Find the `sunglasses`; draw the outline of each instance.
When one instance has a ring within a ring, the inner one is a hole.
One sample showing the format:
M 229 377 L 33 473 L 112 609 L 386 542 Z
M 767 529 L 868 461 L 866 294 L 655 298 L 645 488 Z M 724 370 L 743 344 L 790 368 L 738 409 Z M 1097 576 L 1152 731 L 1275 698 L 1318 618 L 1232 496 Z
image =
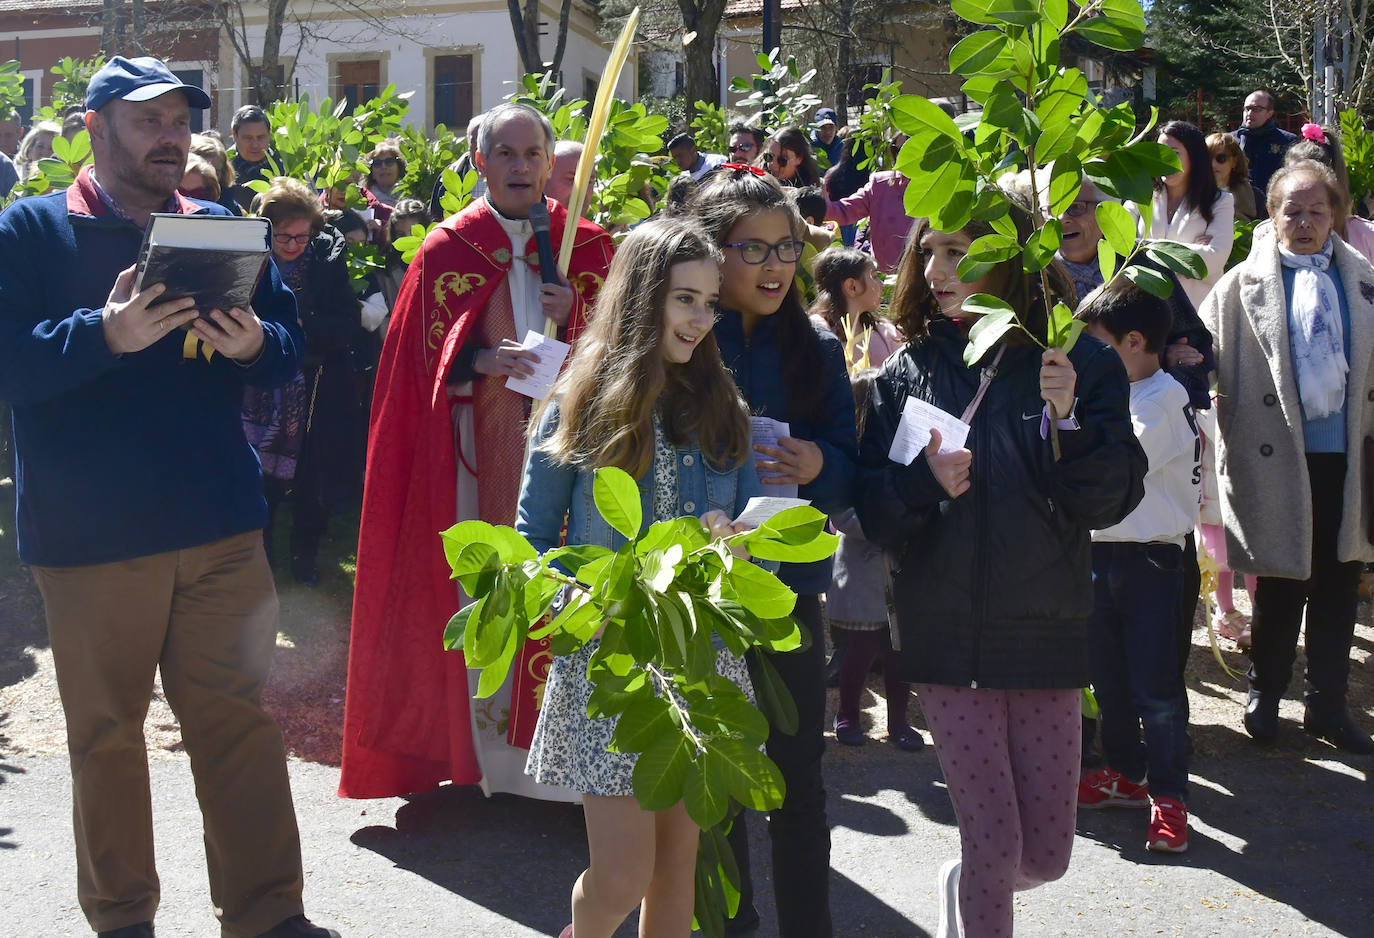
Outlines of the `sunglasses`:
M 729 152 L 751 152 L 756 148 L 755 144 L 750 143 L 736 145 L 732 144 L 729 148 Z
M 1099 201 L 1080 200 L 1071 203 L 1063 213 L 1065 217 L 1076 218 L 1080 217 L 1094 210 L 1094 206 L 1098 205 Z
M 309 243 L 313 236 L 309 233 L 295 235 L 280 233 L 272 235 L 274 242 L 283 246 L 290 245 L 304 245 Z
M 1216 164 L 1224 164 L 1231 161 L 1230 155 L 1224 152 L 1213 153 L 1213 159 Z
M 398 164 L 399 160 L 397 157 L 391 156 L 372 159 L 370 163 L 371 167 L 386 166 L 394 166 Z
M 737 249 L 742 260 L 747 264 L 758 265 L 765 263 L 771 253 L 776 252 L 779 261 L 783 263 L 794 263 L 799 260 L 804 247 L 803 241 L 789 239 L 771 245 L 763 241 L 755 240 L 728 243 L 722 246 Z
M 779 154 L 776 159 L 776 163 L 779 168 L 786 168 L 789 164 L 789 157 L 785 154 Z

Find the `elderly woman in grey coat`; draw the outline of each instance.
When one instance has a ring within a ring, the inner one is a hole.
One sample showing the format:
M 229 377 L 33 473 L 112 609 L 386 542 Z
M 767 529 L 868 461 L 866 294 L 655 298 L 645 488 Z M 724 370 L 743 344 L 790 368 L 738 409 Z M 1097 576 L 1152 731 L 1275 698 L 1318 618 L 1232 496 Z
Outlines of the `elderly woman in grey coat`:
M 1204 302 L 1200 313 L 1215 337 L 1218 401 L 1217 465 L 1221 508 L 1231 568 L 1259 576 L 1254 603 L 1252 661 L 1244 726 L 1256 743 L 1272 743 L 1278 731 L 1278 706 L 1290 680 L 1304 608 L 1307 620 L 1304 730 L 1344 750 L 1359 753 L 1374 753 L 1374 741 L 1352 720 L 1345 703 L 1361 567 L 1373 559 L 1367 486 L 1374 432 L 1374 268 L 1335 234 L 1347 205 L 1335 178 L 1326 166 L 1308 160 L 1282 169 L 1269 182 L 1268 205 L 1277 235 L 1224 277 Z

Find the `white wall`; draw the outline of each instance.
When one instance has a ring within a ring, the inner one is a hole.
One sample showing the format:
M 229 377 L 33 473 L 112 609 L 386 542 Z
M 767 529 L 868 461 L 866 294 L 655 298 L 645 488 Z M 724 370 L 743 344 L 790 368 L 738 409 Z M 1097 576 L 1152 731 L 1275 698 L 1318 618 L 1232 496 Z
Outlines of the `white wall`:
M 282 58 L 295 58 L 294 81 L 288 93 L 294 97 L 297 86 L 315 102 L 330 94 L 330 57 L 346 54 L 381 60 L 381 84 L 394 84 L 399 92 L 412 91 L 407 123 L 426 128 L 430 120 L 426 49 L 471 51 L 478 56 L 474 75 L 477 110 L 485 110 L 497 104 L 514 90 L 521 71 L 506 7 L 495 8 L 490 4 L 474 3 L 476 10 L 394 16 L 395 33 L 378 32 L 374 25 L 345 18 L 311 25 L 315 37 L 302 47 L 299 29 L 288 24 L 281 43 Z M 570 98 L 583 95 L 584 73 L 599 78 L 610 49 L 585 35 L 589 17 L 582 17 L 583 29 L 578 29 L 576 15 L 569 31 L 562 67 Z M 227 124 L 235 109 L 247 100 L 241 67 L 226 42 L 222 44 L 220 82 L 221 123 Z M 632 101 L 635 91 L 635 59 L 629 58 L 617 87 L 618 97 Z M 264 28 L 260 25 L 249 29 L 250 47 L 261 49 Z M 552 55 L 554 36 L 545 36 L 540 50 L 547 57 Z M 544 17 L 557 26 L 557 10 L 547 10 Z

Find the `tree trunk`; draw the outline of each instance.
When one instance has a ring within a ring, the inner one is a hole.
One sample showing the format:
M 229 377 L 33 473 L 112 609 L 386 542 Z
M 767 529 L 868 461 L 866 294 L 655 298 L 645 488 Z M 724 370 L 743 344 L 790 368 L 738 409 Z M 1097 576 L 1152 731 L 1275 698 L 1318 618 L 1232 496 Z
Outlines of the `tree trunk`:
M 838 123 L 842 126 L 848 122 L 847 103 L 852 51 L 851 37 L 854 0 L 840 0 L 838 11 L 838 31 L 837 54 L 835 70 L 833 103 L 838 115 Z
M 267 11 L 268 15 L 261 59 L 256 76 L 256 86 L 260 105 L 266 106 L 279 99 L 282 90 L 277 81 L 277 73 L 280 63 L 280 52 L 287 0 L 267 0 Z
M 544 71 L 539 53 L 538 20 L 538 0 L 526 0 L 523 9 L 519 0 L 507 0 L 508 9 L 516 48 L 524 74 L 538 74 Z
M 145 31 L 144 0 L 132 0 L 131 37 L 130 45 L 136 54 L 143 56 L 146 52 L 144 41 Z
M 569 23 L 571 0 L 562 0 L 556 46 L 550 69 L 554 74 L 559 74 L 561 67 L 561 63 L 565 50 Z
M 108 59 L 119 52 L 118 44 L 119 24 L 122 0 L 103 0 L 102 32 L 100 49 L 103 57 Z
M 678 0 L 683 15 L 684 33 L 695 33 L 694 39 L 684 47 L 684 90 L 689 114 L 694 113 L 693 104 L 698 101 L 721 104 L 714 59 L 717 34 L 725 7 L 725 0 Z

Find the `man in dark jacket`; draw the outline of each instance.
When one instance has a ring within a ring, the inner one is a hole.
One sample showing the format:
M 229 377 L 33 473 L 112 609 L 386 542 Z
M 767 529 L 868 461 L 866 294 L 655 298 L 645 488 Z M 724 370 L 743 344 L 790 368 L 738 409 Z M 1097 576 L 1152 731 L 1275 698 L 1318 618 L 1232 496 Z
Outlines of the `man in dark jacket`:
M 244 105 L 235 112 L 231 122 L 231 131 L 235 152 L 231 160 L 235 177 L 235 184 L 227 189 L 227 193 L 246 211 L 250 210 L 253 198 L 256 194 L 246 183 L 257 180 L 268 180 L 272 173 L 272 164 L 278 160 L 270 145 L 272 129 L 269 117 L 263 109 L 256 105 Z
M 1268 91 L 1258 90 L 1249 95 L 1244 104 L 1242 125 L 1235 134 L 1249 163 L 1249 177 L 1252 184 L 1262 193 L 1266 192 L 1269 179 L 1282 164 L 1284 153 L 1296 139 L 1296 135 L 1279 128 L 1275 122 L 1274 99 Z
M 90 79 L 85 118 L 95 159 L 66 191 L 17 201 L 0 216 L 0 397 L 12 403 L 18 486 L 18 546 L 42 593 L 67 730 L 72 772 L 79 902 L 92 928 L 110 938 L 151 938 L 159 894 L 143 724 L 157 672 L 180 724 L 200 803 L 213 902 L 225 937 L 324 938 L 337 933 L 313 926 L 302 916 L 302 864 L 281 733 L 259 703 L 277 638 L 277 600 L 260 538 L 266 515 L 259 465 L 242 432 L 239 414 L 244 385 L 278 386 L 298 368 L 301 344 L 293 297 L 270 265 L 248 309 L 194 310 L 190 298 L 160 302 L 161 284 L 136 289 L 135 263 L 151 213 L 226 215 L 224 208 L 177 195 L 190 144 L 189 109 L 211 106 L 203 90 L 182 84 L 158 59 L 115 57 Z

